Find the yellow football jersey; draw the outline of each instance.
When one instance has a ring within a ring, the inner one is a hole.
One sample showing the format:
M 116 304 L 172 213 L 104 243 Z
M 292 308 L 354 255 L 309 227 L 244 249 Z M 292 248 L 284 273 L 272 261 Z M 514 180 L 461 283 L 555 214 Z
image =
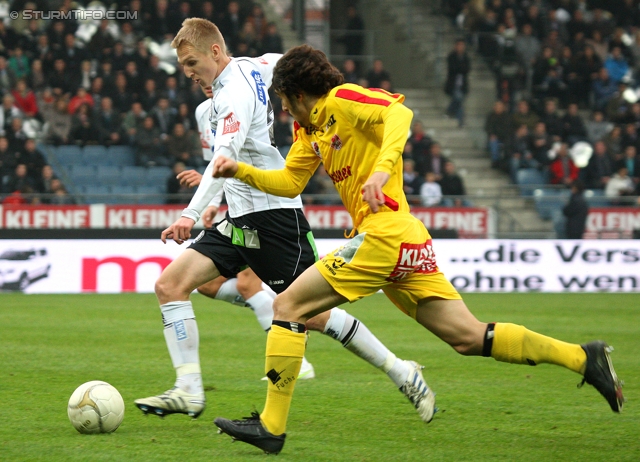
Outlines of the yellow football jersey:
M 412 111 L 402 104 L 404 95 L 390 93 L 380 89 L 368 89 L 352 84 L 344 84 L 334 88 L 317 102 L 310 115 L 311 129 L 294 124 L 294 142 L 286 159 L 284 170 L 266 171 L 241 163 L 236 177 L 258 188 L 275 195 L 294 196 L 300 193 L 321 161 L 332 180 L 356 228 L 371 211 L 367 203 L 363 201 L 361 189 L 371 174 L 378 171 L 388 173 L 391 177 L 383 189 L 386 200 L 380 211 L 400 211 L 409 212 L 409 206 L 403 191 L 402 164 L 400 159 L 406 142 L 412 117 Z

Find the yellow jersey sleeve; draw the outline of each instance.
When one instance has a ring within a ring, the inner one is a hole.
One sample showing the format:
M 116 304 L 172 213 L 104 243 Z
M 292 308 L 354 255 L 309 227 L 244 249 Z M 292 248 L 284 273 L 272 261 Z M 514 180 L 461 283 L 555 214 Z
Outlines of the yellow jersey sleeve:
M 304 129 L 296 123 L 294 127 L 294 141 L 286 158 L 284 169 L 276 170 L 263 170 L 242 162 L 238 162 L 238 170 L 234 177 L 252 186 L 257 189 L 273 195 L 292 198 L 301 194 L 313 174 L 319 165 L 320 161 L 311 148 L 309 142 L 303 143 Z

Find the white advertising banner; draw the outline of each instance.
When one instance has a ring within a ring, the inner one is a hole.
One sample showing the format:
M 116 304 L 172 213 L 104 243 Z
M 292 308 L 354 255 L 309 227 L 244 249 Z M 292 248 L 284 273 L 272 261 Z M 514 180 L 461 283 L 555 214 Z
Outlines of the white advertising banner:
M 586 292 L 599 291 L 622 292 L 640 292 L 640 240 L 476 240 L 466 239 L 456 240 L 436 239 L 433 244 L 438 265 L 450 281 L 462 292 Z M 0 284 L 3 290 L 22 290 L 27 293 L 72 293 L 91 292 L 108 293 L 131 292 L 153 292 L 154 284 L 163 269 L 187 247 L 170 242 L 165 245 L 159 240 L 0 240 Z M 320 256 L 340 246 L 345 239 L 320 239 L 316 241 Z

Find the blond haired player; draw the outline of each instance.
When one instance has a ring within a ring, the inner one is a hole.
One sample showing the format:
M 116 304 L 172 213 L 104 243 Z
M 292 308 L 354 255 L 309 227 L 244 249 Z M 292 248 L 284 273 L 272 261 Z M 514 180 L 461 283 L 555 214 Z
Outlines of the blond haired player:
M 282 292 L 307 268 L 314 264 L 317 256 L 312 233 L 303 212 L 300 195 L 285 198 L 264 193 L 238 180 L 212 177 L 213 161 L 220 155 L 266 169 L 281 169 L 284 165 L 284 160 L 274 145 L 272 133 L 273 113 L 267 90 L 270 86 L 273 69 L 281 54 L 267 54 L 257 58 L 229 58 L 224 40 L 215 24 L 203 19 L 191 18 L 186 20 L 172 43 L 177 50 L 178 60 L 183 66 L 185 75 L 204 87 L 212 85 L 213 97 L 210 101 L 209 123 L 213 136 L 213 159 L 207 168 L 191 201 L 178 220 L 162 232 L 161 240 L 171 239 L 180 244 L 189 238 L 193 227 L 203 212 L 223 186 L 229 207 L 225 219 L 204 230 L 182 254 L 165 268 L 156 283 L 155 290 L 162 314 L 165 339 L 176 374 L 174 386 L 162 394 L 136 400 L 134 404 L 144 412 L 163 416 L 175 412 L 197 417 L 203 412 L 206 404 L 199 358 L 199 333 L 194 311 L 189 297 L 193 290 L 221 276 L 232 278 L 248 265 L 275 293 Z M 310 320 L 309 326 L 339 341 L 349 350 L 385 372 L 416 408 L 423 421 L 430 421 L 435 411 L 434 395 L 424 381 L 419 364 L 397 358 L 359 321 L 341 309 L 334 308 Z M 299 376 L 299 364 L 293 381 Z
M 382 290 L 397 307 L 464 355 L 490 356 L 499 361 L 533 365 L 544 363 L 560 365 L 581 375 L 605 397 L 613 411 L 619 412 L 625 400 L 609 356 L 610 349 L 602 340 L 581 345 L 571 344 L 538 334 L 518 325 L 505 323 L 482 323 L 473 316 L 455 289 L 438 269 L 430 235 L 421 221 L 411 215 L 402 187 L 402 165 L 400 161 L 413 113 L 403 104 L 404 96 L 344 83 L 342 76 L 321 51 L 303 45 L 292 49 L 280 59 L 274 71 L 273 88 L 282 99 L 283 107 L 296 119 L 295 139 L 283 170 L 267 171 L 231 159 L 217 158 L 214 167 L 214 175 L 236 178 L 266 192 L 291 197 L 300 192 L 321 162 L 333 180 L 359 234 L 344 245 L 309 268 L 275 299 L 273 326 L 268 336 L 265 368 L 270 379 L 264 411 L 242 420 L 214 419 L 221 431 L 271 453 L 279 453 L 285 442 L 285 431 L 295 380 L 305 348 L 304 324 L 310 316 L 347 301 L 352 302 Z

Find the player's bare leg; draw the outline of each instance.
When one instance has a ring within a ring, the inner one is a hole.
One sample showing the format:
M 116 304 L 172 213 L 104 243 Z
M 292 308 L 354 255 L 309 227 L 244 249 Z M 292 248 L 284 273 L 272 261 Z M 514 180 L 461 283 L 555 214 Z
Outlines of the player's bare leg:
M 454 348 L 459 354 L 490 356 L 499 361 L 534 366 L 541 363 L 548 363 L 558 365 L 583 375 L 586 382 L 594 386 L 605 398 L 614 412 L 619 412 L 623 405 L 622 382 L 617 378 L 608 353 L 612 350 L 604 342 L 596 341 L 581 345 L 568 343 L 530 331 L 523 326 L 507 323 L 482 323 L 470 312 L 462 300 L 427 299 L 420 302 L 417 311 L 417 321 Z
M 199 355 L 199 334 L 194 312 L 189 297 L 194 289 L 219 276 L 219 272 L 211 259 L 192 249 L 186 249 L 179 257 L 167 266 L 156 283 L 155 290 L 159 302 L 164 324 L 164 335 L 177 378 L 173 388 L 160 395 L 136 400 L 135 404 L 145 413 L 151 413 L 162 416 L 175 413 L 184 413 L 196 419 L 205 409 L 205 398 L 201 374 Z

